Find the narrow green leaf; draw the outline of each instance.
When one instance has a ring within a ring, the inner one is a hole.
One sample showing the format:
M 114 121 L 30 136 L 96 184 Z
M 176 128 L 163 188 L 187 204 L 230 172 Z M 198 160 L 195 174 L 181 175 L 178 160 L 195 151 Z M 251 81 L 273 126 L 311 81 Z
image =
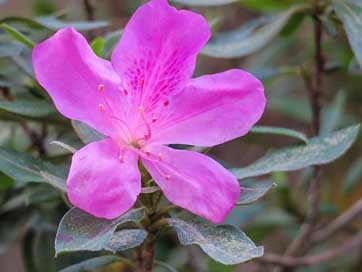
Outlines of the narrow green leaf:
M 94 52 L 97 56 L 102 57 L 103 55 L 103 51 L 105 43 L 105 41 L 102 37 L 98 37 L 92 41 L 90 45 Z
M 86 144 L 104 139 L 106 137 L 104 136 L 86 124 L 79 121 L 72 120 L 72 125 L 76 133 L 82 141 Z
M 2 23 L 1 25 L 0 23 L 0 28 L 1 28 L 6 32 L 14 39 L 31 49 L 35 46 L 35 43 L 28 38 L 17 30 L 8 24 Z
M 74 153 L 77 151 L 75 148 L 69 145 L 59 141 L 53 141 L 49 143 L 52 144 L 53 144 L 58 146 L 68 151 L 73 154 Z
M 235 2 L 239 1 L 237 0 L 173 0 L 173 2 L 176 2 L 182 4 L 193 6 L 216 6 L 229 4 Z
M 322 112 L 321 122 L 320 135 L 324 135 L 338 128 L 339 125 L 342 119 L 344 113 L 344 109 L 346 101 L 346 96 L 345 92 L 341 91 L 339 91 L 336 96 L 334 100 L 331 104 L 324 108 Z
M 164 262 L 156 260 L 155 259 L 154 264 L 159 266 L 165 269 L 166 271 L 171 272 L 177 272 L 177 270 L 168 264 Z
M 291 8 L 284 12 L 272 17 L 272 19 L 269 23 L 265 24 L 265 17 L 259 18 L 250 22 L 245 26 L 240 29 L 215 35 L 202 51 L 203 54 L 213 57 L 231 58 L 242 57 L 253 53 L 259 50 L 268 44 L 276 36 L 277 36 L 286 24 L 293 14 L 304 11 L 309 6 L 299 5 Z
M 308 139 L 306 135 L 298 131 L 286 128 L 277 127 L 259 126 L 254 126 L 250 131 L 254 133 L 269 134 L 274 134 L 287 136 L 295 138 L 300 140 L 306 143 L 308 143 Z
M 49 30 L 56 31 L 63 28 L 69 27 L 73 27 L 79 31 L 86 31 L 101 28 L 108 27 L 109 23 L 105 21 L 93 21 L 89 22 L 85 21 L 69 21 L 71 22 L 64 21 L 52 16 L 44 16 L 38 17 L 34 19 L 24 17 L 14 16 L 10 16 L 12 17 L 7 17 L 0 19 L 0 24 L 4 23 L 8 24 L 17 23 L 24 24 L 32 28 L 44 28 Z
M 95 272 L 102 268 L 103 268 L 114 263 L 120 262 L 121 260 L 120 258 L 116 256 L 109 255 L 107 256 L 102 256 L 89 259 L 73 265 L 59 271 L 60 272 L 78 272 L 82 271 L 87 272 Z
M 23 46 L 18 43 L 14 42 L 10 42 L 6 43 L 0 43 L 0 58 L 17 56 L 18 55 L 21 53 L 24 48 Z
M 35 118 L 42 118 L 47 117 L 52 114 L 56 113 L 55 108 L 51 104 L 44 100 L 36 98 L 27 94 L 17 95 L 13 100 L 8 100 L 0 99 L 0 109 L 12 113 L 20 115 L 27 116 Z
M 5 148 L 0 147 L 0 170 L 7 175 L 17 181 L 21 183 L 32 182 L 44 182 L 49 184 L 65 192 L 65 185 L 63 177 L 67 176 L 65 167 L 57 166 L 39 159 L 34 159 L 31 155 L 12 150 Z M 57 183 L 54 179 L 51 183 L 46 177 L 45 179 L 44 175 L 58 177 Z
M 79 31 L 85 31 L 97 29 L 102 28 L 109 26 L 109 23 L 106 21 L 71 21 L 68 22 L 60 20 L 55 17 L 49 16 L 46 16 L 42 17 L 37 17 L 36 20 L 37 22 L 51 30 L 57 30 L 68 27 L 73 27 Z
M 356 57 L 361 67 L 362 67 L 362 5 L 357 5 L 350 2 L 344 1 L 338 0 L 340 1 L 334 1 L 333 4 L 336 14 L 342 22 L 344 26 L 346 32 L 350 43 Z
M 231 169 L 235 176 L 239 179 L 258 176 L 270 173 L 276 171 L 291 171 L 301 169 L 312 165 L 325 164 L 337 159 L 347 151 L 356 139 L 360 125 L 355 125 L 339 131 L 328 134 L 324 136 L 316 137 L 309 139 L 309 143 L 307 145 L 284 148 L 270 153 L 266 155 L 254 163 L 247 167 L 243 168 Z
M 56 254 L 64 252 L 77 251 L 85 250 L 89 251 L 108 250 L 113 251 L 119 248 L 125 249 L 131 247 L 140 241 L 140 232 L 138 235 L 132 234 L 136 241 L 131 241 L 124 238 L 123 241 L 128 244 L 121 244 L 122 241 L 116 241 L 112 239 L 118 225 L 128 222 L 137 221 L 141 220 L 144 216 L 144 212 L 143 208 L 135 209 L 131 210 L 125 214 L 113 220 L 108 220 L 100 218 L 97 218 L 76 208 L 73 208 L 65 214 L 60 223 L 57 232 L 55 244 Z M 122 234 L 117 233 L 119 238 Z
M 352 164 L 347 173 L 347 175 L 342 188 L 342 194 L 345 196 L 352 192 L 355 187 L 361 184 L 362 184 L 362 157 L 361 157 Z
M 236 205 L 247 205 L 252 203 L 256 201 L 265 195 L 275 184 L 272 180 L 266 180 L 260 181 L 252 180 L 254 181 L 244 180 L 246 181 L 241 181 L 240 186 L 241 184 L 241 190 L 240 197 Z
M 186 245 L 190 245 L 195 244 L 200 246 L 205 253 L 215 260 L 226 265 L 232 265 L 248 261 L 254 258 L 261 257 L 263 254 L 263 247 L 258 247 L 239 229 L 230 225 L 214 225 L 193 215 L 185 214 L 179 218 L 171 218 L 167 219 L 169 225 L 175 228 L 181 244 Z

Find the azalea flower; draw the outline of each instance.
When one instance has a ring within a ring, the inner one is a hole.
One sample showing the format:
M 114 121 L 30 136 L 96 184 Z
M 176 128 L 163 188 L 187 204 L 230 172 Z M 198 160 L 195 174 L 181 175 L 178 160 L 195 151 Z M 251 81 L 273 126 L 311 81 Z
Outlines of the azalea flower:
M 192 78 L 198 53 L 210 38 L 210 29 L 207 22 L 201 15 L 169 6 L 167 0 L 151 0 L 137 10 L 129 22 L 109 61 L 100 58 L 95 55 L 84 37 L 72 28 L 64 28 L 34 48 L 32 58 L 37 80 L 49 94 L 58 110 L 68 118 L 84 122 L 106 136 L 104 140 L 91 143 L 77 151 L 73 156 L 67 183 L 67 195 L 73 205 L 97 217 L 112 219 L 121 215 L 133 206 L 141 190 L 141 176 L 138 166 L 140 160 L 169 201 L 215 223 L 221 223 L 239 198 L 241 188 L 236 178 L 217 162 L 205 155 L 196 152 L 170 148 L 168 144 L 182 144 L 208 147 L 220 144 L 246 134 L 262 115 L 266 103 L 262 83 L 247 72 L 236 69 L 217 74 Z

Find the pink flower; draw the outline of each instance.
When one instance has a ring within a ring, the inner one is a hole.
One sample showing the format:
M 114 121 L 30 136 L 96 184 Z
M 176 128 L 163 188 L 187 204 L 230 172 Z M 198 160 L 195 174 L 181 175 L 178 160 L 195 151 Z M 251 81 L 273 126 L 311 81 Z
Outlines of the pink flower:
M 210 29 L 205 19 L 196 13 L 171 7 L 166 0 L 152 0 L 137 10 L 125 29 L 121 39 L 114 51 L 110 62 L 96 56 L 83 36 L 71 28 L 62 29 L 49 39 L 39 44 L 33 51 L 33 63 L 37 80 L 46 89 L 60 112 L 68 118 L 84 122 L 108 137 L 103 140 L 89 144 L 74 154 L 67 183 L 68 197 L 73 205 L 95 216 L 111 219 L 124 213 L 133 206 L 141 190 L 141 180 L 138 164 L 139 158 L 170 202 L 216 223 L 222 222 L 238 199 L 240 192 L 239 184 L 235 177 L 211 158 L 196 152 L 172 149 L 166 144 L 182 144 L 202 146 L 213 146 L 246 134 L 252 126 L 261 116 L 265 107 L 265 99 L 262 84 L 249 73 L 237 69 L 213 75 L 208 75 L 192 79 L 198 52 L 210 38 Z

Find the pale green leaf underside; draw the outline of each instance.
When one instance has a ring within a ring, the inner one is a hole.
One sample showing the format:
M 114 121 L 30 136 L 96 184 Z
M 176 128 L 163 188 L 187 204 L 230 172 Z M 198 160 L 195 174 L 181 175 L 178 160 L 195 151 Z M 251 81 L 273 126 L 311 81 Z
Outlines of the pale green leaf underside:
M 63 252 L 80 251 L 93 251 L 106 250 L 113 251 L 124 250 L 139 245 L 142 237 L 146 238 L 146 233 L 135 230 L 123 230 L 127 232 L 122 234 L 122 229 L 115 234 L 116 228 L 121 224 L 128 222 L 139 221 L 144 217 L 144 212 L 143 208 L 133 209 L 121 216 L 113 220 L 109 220 L 95 217 L 77 208 L 72 208 L 63 217 L 59 225 L 56 237 L 55 245 L 56 255 Z M 134 240 L 130 240 L 125 237 L 124 234 L 131 234 Z M 118 241 L 114 241 L 114 235 L 116 235 Z
M 169 225 L 175 228 L 181 244 L 186 245 L 190 245 L 195 244 L 200 246 L 205 253 L 215 260 L 226 265 L 231 265 L 241 263 L 263 255 L 263 247 L 258 247 L 239 229 L 233 226 L 227 225 L 215 225 L 207 222 L 195 216 L 189 214 L 185 214 L 179 218 L 169 218 L 168 221 Z
M 231 169 L 235 176 L 239 179 L 258 176 L 270 173 L 276 171 L 291 171 L 301 169 L 313 165 L 326 164 L 336 159 L 345 153 L 350 147 L 356 139 L 360 125 L 355 125 L 320 137 L 316 137 L 309 139 L 309 143 L 305 145 L 285 148 L 271 152 L 249 166 L 244 168 Z
M 338 1 L 334 1 L 334 9 L 337 15 L 342 22 L 344 26 L 346 32 L 350 43 L 356 57 L 356 58 L 362 68 L 362 5 L 358 5 L 351 2 L 340 0 Z
M 262 17 L 254 20 L 239 29 L 214 35 L 210 41 L 201 52 L 206 55 L 213 57 L 230 58 L 242 57 L 253 53 L 259 50 L 268 44 L 281 31 L 293 14 L 303 11 L 307 7 L 298 5 L 291 8 L 286 11 L 272 17 L 271 20 L 266 17 Z

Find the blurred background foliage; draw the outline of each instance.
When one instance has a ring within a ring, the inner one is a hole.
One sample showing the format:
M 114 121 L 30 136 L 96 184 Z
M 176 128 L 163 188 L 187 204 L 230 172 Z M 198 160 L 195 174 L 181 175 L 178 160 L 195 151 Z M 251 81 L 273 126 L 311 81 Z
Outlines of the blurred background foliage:
M 94 271 L 101 262 L 108 265 L 98 271 L 125 271 L 123 263 L 109 257 L 84 265 L 92 268 L 61 269 L 91 258 L 108 255 L 104 253 L 70 253 L 54 258 L 54 239 L 58 223 L 68 209 L 65 194 L 59 193 L 67 174 L 71 153 L 63 143 L 78 149 L 93 137 L 87 129 L 62 117 L 55 109 L 49 97 L 35 81 L 31 63 L 31 48 L 60 28 L 71 25 L 85 34 L 97 55 L 108 58 L 130 16 L 143 1 L 137 0 L 72 1 L 67 0 L 0 0 L 0 171 L 0 271 Z M 258 125 L 289 128 L 296 131 L 269 131 L 259 127 L 244 137 L 213 148 L 207 152 L 229 167 L 234 168 L 249 165 L 264 154 L 280 148 L 303 143 L 304 135 L 312 136 L 312 112 L 303 78 L 314 72 L 314 51 L 312 1 L 292 0 L 174 0 L 176 7 L 189 9 L 206 15 L 213 30 L 213 37 L 198 59 L 196 75 L 214 73 L 237 67 L 250 71 L 263 81 L 268 99 L 267 110 Z M 341 0 L 337 1 L 321 1 L 325 9 L 321 17 L 323 32 L 323 51 L 325 62 L 320 134 L 324 135 L 360 122 L 362 114 L 362 0 Z M 265 251 L 282 254 L 298 231 L 307 213 L 308 184 L 312 170 L 308 167 L 294 172 L 275 171 L 268 177 L 276 184 L 267 195 L 254 204 L 235 208 L 225 222 L 242 228 L 254 242 L 265 246 Z M 348 153 L 336 161 L 323 167 L 321 180 L 320 225 L 326 226 L 362 198 L 362 140 L 360 135 Z M 162 261 L 155 271 L 173 271 L 168 264 L 180 271 L 273 271 L 256 261 L 236 266 L 225 266 L 212 261 L 196 247 L 179 247 L 174 233 L 170 232 L 158 243 L 156 260 Z M 337 271 L 362 272 L 362 246 L 348 253 L 320 264 L 295 269 L 302 272 Z M 310 252 L 317 253 L 339 245 L 362 228 L 362 211 L 358 216 L 328 241 L 315 244 Z

